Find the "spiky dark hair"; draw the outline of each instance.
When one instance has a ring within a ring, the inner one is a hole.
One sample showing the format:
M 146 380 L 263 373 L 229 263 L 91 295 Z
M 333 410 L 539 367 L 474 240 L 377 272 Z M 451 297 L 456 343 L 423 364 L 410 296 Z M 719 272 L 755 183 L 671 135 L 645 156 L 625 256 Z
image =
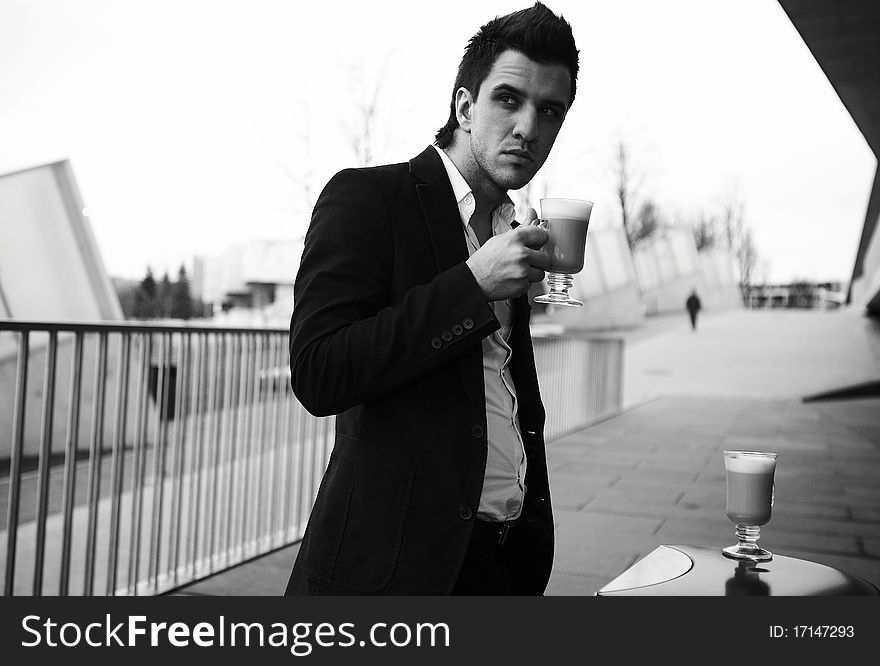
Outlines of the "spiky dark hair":
M 570 25 L 561 15 L 557 16 L 541 2 L 537 2 L 532 7 L 496 18 L 484 25 L 469 41 L 459 67 L 452 93 L 449 117 L 446 124 L 437 132 L 435 139 L 439 148 L 445 148 L 452 142 L 455 130 L 458 126 L 455 107 L 456 90 L 463 87 L 470 91 L 475 101 L 479 93 L 479 89 L 499 55 L 508 50 L 514 50 L 537 62 L 548 64 L 561 64 L 569 69 L 571 84 L 569 106 L 573 103 L 576 91 L 576 80 L 579 66 L 578 53 Z

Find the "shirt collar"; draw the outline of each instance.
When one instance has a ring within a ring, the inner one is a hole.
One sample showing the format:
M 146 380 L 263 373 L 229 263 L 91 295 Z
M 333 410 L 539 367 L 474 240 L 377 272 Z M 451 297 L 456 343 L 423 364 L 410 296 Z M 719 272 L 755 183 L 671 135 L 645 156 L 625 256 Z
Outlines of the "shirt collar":
M 470 218 L 475 210 L 475 201 L 472 190 L 454 163 L 444 150 L 433 144 L 440 157 L 446 170 L 464 224 L 468 227 Z M 507 193 L 493 212 L 493 221 L 500 220 L 508 228 L 515 219 L 515 206 Z M 494 234 L 498 232 L 496 224 L 493 223 Z

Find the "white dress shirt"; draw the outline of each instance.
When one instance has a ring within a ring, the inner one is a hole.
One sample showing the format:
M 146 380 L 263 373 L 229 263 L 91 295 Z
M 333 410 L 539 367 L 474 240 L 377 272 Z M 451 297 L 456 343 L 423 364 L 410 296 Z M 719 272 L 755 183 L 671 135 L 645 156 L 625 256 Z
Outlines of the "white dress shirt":
M 480 503 L 477 518 L 492 521 L 503 521 L 517 518 L 521 511 L 525 490 L 526 456 L 517 418 L 518 407 L 516 393 L 509 369 L 512 352 L 507 342 L 511 330 L 512 318 L 511 301 L 505 300 L 489 303 L 502 327 L 482 340 L 483 366 L 487 422 L 488 454 Z M 453 162 L 443 150 L 434 146 L 441 158 L 448 174 L 458 206 L 469 254 L 473 255 L 481 246 L 470 223 L 476 204 L 472 190 Z M 511 231 L 516 209 L 508 196 L 493 210 L 491 219 L 493 236 Z

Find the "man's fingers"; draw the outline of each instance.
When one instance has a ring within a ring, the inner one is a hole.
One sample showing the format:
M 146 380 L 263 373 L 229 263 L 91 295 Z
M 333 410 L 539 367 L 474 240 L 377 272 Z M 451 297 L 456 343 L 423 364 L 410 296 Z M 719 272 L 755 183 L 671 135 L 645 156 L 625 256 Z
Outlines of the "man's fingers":
M 536 222 L 538 218 L 537 212 L 532 208 L 528 208 L 525 219 L 524 225 L 529 226 Z
M 549 235 L 547 231 L 537 226 L 520 226 L 515 231 L 519 236 L 520 241 L 528 247 L 536 250 L 540 248 L 547 242 Z
M 551 259 L 547 253 L 539 250 L 527 249 L 526 252 L 527 263 L 532 267 L 547 270 L 550 268 Z
M 530 283 L 535 283 L 543 281 L 545 275 L 545 271 L 534 267 L 530 266 L 527 271 L 527 276 Z

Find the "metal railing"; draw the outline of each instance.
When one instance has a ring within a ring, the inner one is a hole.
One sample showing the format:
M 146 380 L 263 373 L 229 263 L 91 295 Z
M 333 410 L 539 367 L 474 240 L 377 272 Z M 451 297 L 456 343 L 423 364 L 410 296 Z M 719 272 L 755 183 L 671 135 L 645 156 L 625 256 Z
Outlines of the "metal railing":
M 332 442 L 333 418 L 313 418 L 292 397 L 287 376 L 287 331 L 279 330 L 230 329 L 0 322 L 0 336 L 16 336 L 15 352 L 0 358 L 0 422 L 12 443 L 3 484 L 0 558 L 5 594 L 156 594 L 182 585 L 300 539 Z
M 314 418 L 300 406 L 289 389 L 287 330 L 0 321 L 0 443 L 10 442 L 8 457 L 0 450 L 0 563 L 4 595 L 158 595 L 301 539 L 333 443 L 334 418 Z M 620 409 L 622 341 L 536 337 L 535 354 L 547 415 L 547 441 Z
M 546 411 L 545 440 L 549 442 L 571 432 L 584 428 L 596 421 L 619 411 L 622 405 L 623 387 L 623 340 L 618 338 L 535 337 L 533 341 L 535 360 L 542 400 Z

